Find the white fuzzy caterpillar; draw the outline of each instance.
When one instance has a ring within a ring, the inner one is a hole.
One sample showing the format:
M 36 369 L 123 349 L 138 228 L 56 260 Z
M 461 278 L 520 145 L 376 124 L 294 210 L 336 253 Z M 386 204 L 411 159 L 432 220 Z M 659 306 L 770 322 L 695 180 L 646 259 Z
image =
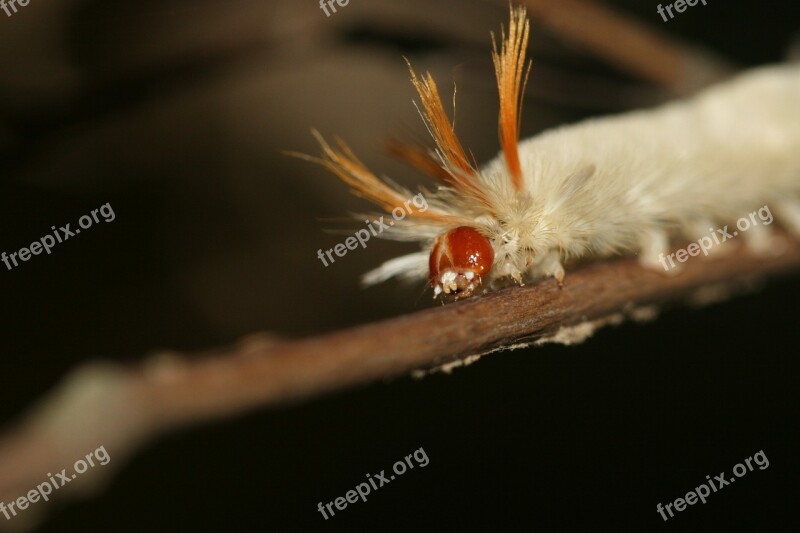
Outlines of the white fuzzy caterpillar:
M 568 259 L 604 257 L 623 253 L 638 253 L 642 265 L 664 271 L 658 260 L 677 236 L 694 239 L 713 225 L 727 223 L 765 204 L 773 208 L 782 224 L 800 237 L 800 64 L 754 69 L 691 97 L 650 110 L 632 112 L 555 129 L 517 143 L 520 94 L 526 78 L 524 54 L 529 30 L 523 9 L 513 10 L 508 35 L 494 55 L 500 98 L 501 155 L 481 168 L 470 165 L 444 111 L 435 83 L 429 75 L 420 80 L 412 69 L 412 80 L 422 99 L 424 119 L 438 147 L 434 154 L 401 145 L 396 153 L 443 182 L 436 192 L 425 192 L 432 209 L 398 225 L 386 238 L 420 241 L 423 251 L 393 259 L 365 276 L 366 285 L 394 277 L 429 278 L 435 294 L 471 295 L 481 283 L 488 286 L 506 276 L 521 283 L 524 276 L 554 276 L 561 282 L 564 277 L 563 263 Z M 410 192 L 385 184 L 368 171 L 342 142 L 338 151 L 321 141 L 326 158 L 319 160 L 361 195 L 389 210 Z M 752 232 L 751 243 L 764 233 Z

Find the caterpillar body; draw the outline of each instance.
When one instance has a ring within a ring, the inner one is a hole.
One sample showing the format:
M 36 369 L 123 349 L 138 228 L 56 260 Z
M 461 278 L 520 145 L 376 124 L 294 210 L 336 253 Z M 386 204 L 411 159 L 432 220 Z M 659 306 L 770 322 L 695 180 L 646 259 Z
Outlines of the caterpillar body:
M 800 64 L 756 68 L 690 97 L 651 110 L 635 111 L 561 127 L 518 142 L 521 97 L 531 66 L 524 60 L 530 28 L 524 9 L 514 8 L 511 13 L 507 36 L 503 30 L 500 49 L 495 44 L 493 54 L 500 99 L 499 129 L 502 152 L 482 168 L 469 161 L 445 111 L 435 83 L 429 74 L 420 78 L 409 64 L 412 82 L 418 92 L 422 106 L 420 113 L 437 146 L 434 151 L 397 143 L 391 151 L 441 183 L 435 191 L 423 191 L 431 208 L 398 222 L 385 238 L 420 242 L 422 251 L 392 259 L 364 276 L 367 286 L 394 277 L 429 280 L 435 296 L 467 297 L 500 284 L 504 278 L 522 284 L 525 278 L 554 277 L 561 283 L 565 275 L 563 264 L 570 259 L 592 259 L 627 253 L 637 254 L 642 265 L 663 272 L 663 258 L 677 238 L 695 239 L 715 225 L 727 223 L 761 205 L 771 205 L 782 225 L 800 237 Z M 411 193 L 377 178 L 357 158 L 341 139 L 334 148 L 315 132 L 324 152 L 322 158 L 311 158 L 336 174 L 357 194 L 390 211 Z M 752 250 L 763 250 L 770 235 L 764 225 L 746 235 Z

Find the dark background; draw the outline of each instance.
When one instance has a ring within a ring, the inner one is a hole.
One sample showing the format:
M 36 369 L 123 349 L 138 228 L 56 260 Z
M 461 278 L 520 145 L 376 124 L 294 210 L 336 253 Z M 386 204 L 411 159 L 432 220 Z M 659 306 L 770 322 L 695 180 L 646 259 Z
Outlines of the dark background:
M 301 337 L 433 306 L 419 287 L 391 283 L 364 291 L 358 287 L 358 275 L 411 247 L 378 241 L 324 269 L 315 254 L 341 240 L 320 217 L 335 217 L 367 207 L 321 169 L 283 155 L 284 148 L 317 153 L 309 129 L 343 136 L 370 167 L 408 185 L 422 180 L 380 152 L 380 140 L 393 135 L 424 139 L 402 55 L 434 74 L 444 93 L 458 83 L 458 131 L 481 162 L 496 155 L 496 98 L 488 37 L 508 16 L 502 1 L 354 1 L 327 19 L 314 1 L 34 1 L 11 18 L 0 15 L 0 251 L 14 251 L 109 201 L 117 219 L 94 227 L 11 271 L 0 267 L 1 327 L 0 420 L 8 426 L 79 363 L 97 358 L 133 362 L 155 348 L 194 350 L 223 345 L 256 330 Z M 259 410 L 235 419 L 172 433 L 133 458 L 100 497 L 64 506 L 49 503 L 50 518 L 41 531 L 228 531 L 536 529 L 550 531 L 796 531 L 799 474 L 797 308 L 800 278 L 779 279 L 754 293 L 703 309 L 675 308 L 652 322 L 605 329 L 581 346 L 551 346 L 494 354 L 452 374 L 374 384 L 279 410 Z M 534 62 L 521 134 L 658 99 L 660 94 L 534 21 L 531 52 Z M 796 2 L 709 1 L 664 24 L 655 12 L 656 2 L 612 2 L 648 25 L 716 52 L 744 67 L 781 61 L 800 25 Z M 316 512 L 317 501 L 329 502 L 421 446 L 431 460 L 326 521 Z M 762 449 L 770 468 L 755 471 L 664 523 L 655 510 Z M 625 97 L 601 97 L 578 81 L 590 78 L 628 89 Z

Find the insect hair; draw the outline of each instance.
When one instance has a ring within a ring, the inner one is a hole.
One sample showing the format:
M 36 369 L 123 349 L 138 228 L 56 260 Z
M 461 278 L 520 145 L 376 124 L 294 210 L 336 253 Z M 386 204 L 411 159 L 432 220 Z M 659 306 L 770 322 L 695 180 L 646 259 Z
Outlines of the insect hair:
M 559 127 L 519 141 L 522 96 L 531 66 L 526 57 L 530 26 L 524 8 L 512 8 L 508 27 L 501 29 L 499 46 L 493 36 L 492 56 L 499 94 L 498 124 L 500 153 L 481 167 L 471 160 L 445 110 L 437 84 L 429 73 L 419 74 L 408 64 L 412 84 L 417 91 L 421 116 L 435 143 L 434 150 L 394 141 L 390 151 L 436 181 L 439 187 L 425 193 L 431 209 L 406 219 L 382 238 L 418 241 L 421 251 L 392 259 L 364 276 L 367 285 L 395 277 L 415 279 L 429 278 L 435 294 L 455 292 L 468 297 L 476 288 L 453 281 L 462 274 L 470 281 L 479 270 L 475 263 L 459 262 L 454 251 L 474 257 L 474 249 L 454 239 L 488 240 L 491 265 L 481 265 L 479 281 L 486 290 L 510 279 L 521 284 L 527 279 L 552 276 L 563 283 L 566 263 L 574 259 L 592 260 L 620 254 L 637 254 L 642 266 L 662 271 L 661 260 L 677 240 L 694 240 L 714 226 L 726 224 L 762 205 L 771 205 L 782 225 L 800 236 L 800 65 L 778 65 L 755 68 L 691 96 L 650 109 L 638 110 Z M 411 193 L 375 176 L 340 139 L 334 149 L 318 134 L 323 153 L 317 161 L 339 177 L 352 191 L 388 212 Z M 760 228 L 745 239 L 754 251 L 768 249 L 770 228 Z M 464 227 L 473 229 L 479 237 L 464 232 Z M 440 261 L 434 268 L 433 253 Z

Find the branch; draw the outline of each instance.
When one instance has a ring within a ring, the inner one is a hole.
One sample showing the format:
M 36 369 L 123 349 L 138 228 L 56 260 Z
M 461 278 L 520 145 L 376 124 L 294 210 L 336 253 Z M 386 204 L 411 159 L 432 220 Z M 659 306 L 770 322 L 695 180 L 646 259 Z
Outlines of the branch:
M 582 44 L 599 56 L 623 69 L 660 86 L 665 87 L 677 94 L 684 94 L 709 85 L 728 76 L 736 70 L 731 64 L 710 52 L 683 43 L 658 30 L 655 26 L 646 24 L 602 4 L 588 0 L 523 0 L 534 21 L 543 23 L 562 35 Z
M 189 424 L 239 414 L 257 407 L 274 406 L 308 399 L 336 390 L 400 376 L 419 369 L 473 361 L 466 357 L 548 340 L 568 343 L 582 340 L 610 317 L 635 316 L 636 309 L 694 298 L 705 302 L 727 296 L 735 289 L 800 267 L 800 245 L 783 235 L 786 251 L 777 257 L 758 258 L 748 254 L 743 245 L 717 261 L 691 257 L 680 274 L 668 276 L 642 269 L 634 258 L 595 263 L 570 272 L 561 290 L 552 279 L 524 287 L 514 287 L 454 304 L 307 339 L 288 341 L 262 335 L 248 338 L 228 348 L 196 354 L 155 353 L 133 368 L 95 362 L 78 370 L 23 421 L 0 438 L 0 501 L 11 502 L 45 480 L 45 473 L 59 471 L 102 445 L 113 459 L 106 467 L 92 469 L 58 494 L 69 494 L 95 487 L 139 447 L 160 434 Z M 34 517 L 47 506 L 38 503 L 14 519 L 17 526 Z M 11 524 L 0 519 L 0 527 Z

